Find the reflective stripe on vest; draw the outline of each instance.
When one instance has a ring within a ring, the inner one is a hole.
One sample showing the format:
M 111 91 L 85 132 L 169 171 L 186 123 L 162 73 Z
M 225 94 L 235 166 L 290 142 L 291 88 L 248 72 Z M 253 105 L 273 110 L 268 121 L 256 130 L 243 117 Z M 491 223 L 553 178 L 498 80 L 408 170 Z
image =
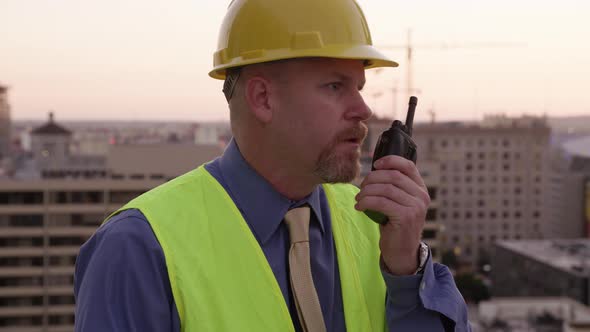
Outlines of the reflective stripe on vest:
M 180 317 L 182 332 L 214 331 L 294 331 L 289 311 L 276 279 L 260 246 L 234 203 L 221 185 L 202 166 L 147 192 L 128 203 L 112 215 L 127 209 L 139 209 L 147 219 L 164 253 L 169 278 L 175 303 Z M 346 325 L 348 331 L 382 331 L 386 330 L 385 313 L 385 286 L 379 269 L 378 226 L 364 215 L 353 208 L 358 189 L 350 184 L 323 185 L 329 205 L 340 275 Z

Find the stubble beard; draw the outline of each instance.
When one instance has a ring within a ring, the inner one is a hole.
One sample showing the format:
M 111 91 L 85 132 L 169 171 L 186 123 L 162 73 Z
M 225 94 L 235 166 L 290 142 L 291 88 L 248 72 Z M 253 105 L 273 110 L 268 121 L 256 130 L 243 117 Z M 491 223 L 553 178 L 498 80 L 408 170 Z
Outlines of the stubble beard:
M 352 136 L 360 139 L 361 144 L 366 136 L 367 130 L 366 125 L 362 124 L 358 127 L 354 127 L 338 135 L 330 145 L 323 149 L 318 158 L 316 165 L 315 174 L 321 179 L 323 183 L 348 183 L 354 180 L 360 173 L 361 164 L 360 163 L 360 149 L 345 151 L 338 151 L 336 146 Z

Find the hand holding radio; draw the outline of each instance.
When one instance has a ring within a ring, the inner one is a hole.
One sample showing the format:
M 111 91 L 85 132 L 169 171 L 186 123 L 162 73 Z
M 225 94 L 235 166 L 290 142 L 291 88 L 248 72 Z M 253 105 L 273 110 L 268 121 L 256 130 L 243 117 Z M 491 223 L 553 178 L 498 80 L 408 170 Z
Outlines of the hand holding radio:
M 418 250 L 427 210 L 430 200 L 426 186 L 415 165 L 417 147 L 411 138 L 412 118 L 416 103 L 415 96 L 410 101 L 410 109 L 405 126 L 399 121 L 395 121 L 390 129 L 382 134 L 377 145 L 374 157 L 373 169 L 365 178 L 361 185 L 361 190 L 357 195 L 355 208 L 360 211 L 364 211 L 373 220 L 381 225 L 381 238 L 380 245 L 383 261 L 391 273 L 400 275 L 413 274 L 418 264 Z

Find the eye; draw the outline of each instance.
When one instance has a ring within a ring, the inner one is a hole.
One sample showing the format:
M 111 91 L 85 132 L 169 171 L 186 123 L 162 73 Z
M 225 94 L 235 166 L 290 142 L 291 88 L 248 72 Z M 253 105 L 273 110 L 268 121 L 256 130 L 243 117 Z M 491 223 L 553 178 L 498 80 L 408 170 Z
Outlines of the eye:
M 326 85 L 329 89 L 335 92 L 339 91 L 341 90 L 343 86 L 342 82 L 331 82 Z

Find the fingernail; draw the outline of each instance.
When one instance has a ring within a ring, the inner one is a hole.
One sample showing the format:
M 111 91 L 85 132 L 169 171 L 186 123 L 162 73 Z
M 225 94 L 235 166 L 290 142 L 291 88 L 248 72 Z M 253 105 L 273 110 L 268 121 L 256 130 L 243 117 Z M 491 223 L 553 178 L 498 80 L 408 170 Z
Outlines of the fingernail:
M 374 163 L 374 167 L 376 167 L 376 168 L 381 166 L 382 162 L 383 161 L 379 160 Z

